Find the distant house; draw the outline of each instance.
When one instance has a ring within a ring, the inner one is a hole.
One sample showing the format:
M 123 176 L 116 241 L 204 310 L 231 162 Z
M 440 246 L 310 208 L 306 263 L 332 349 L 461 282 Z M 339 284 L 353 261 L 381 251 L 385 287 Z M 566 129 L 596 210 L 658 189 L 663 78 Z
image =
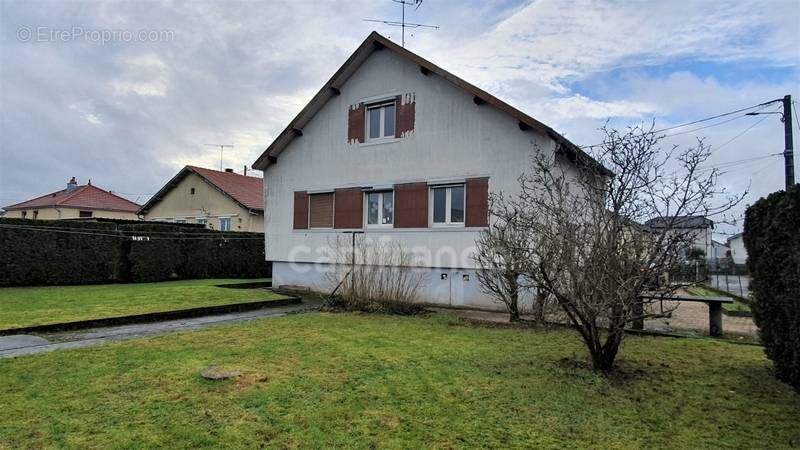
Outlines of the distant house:
M 79 185 L 73 176 L 68 183 L 65 189 L 22 202 L 4 207 L 6 218 L 21 218 L 39 220 L 52 220 L 86 218 L 108 218 L 136 220 L 140 205 L 92 185 L 91 180 L 85 185 Z
M 691 248 L 700 250 L 703 252 L 705 259 L 714 259 L 715 252 L 713 243 L 712 232 L 714 225 L 713 221 L 704 216 L 670 216 L 666 217 L 656 218 L 647 221 L 645 225 L 654 229 L 659 229 L 668 227 L 680 232 L 685 232 L 690 234 L 691 242 Z
M 263 181 L 260 177 L 246 176 L 234 173 L 232 169 L 220 171 L 193 166 L 185 166 L 140 209 L 139 213 L 145 220 L 181 223 L 194 223 L 203 224 L 212 229 L 224 231 L 241 231 L 264 232 L 264 220 Z
M 497 308 L 497 304 L 481 290 L 476 275 L 479 269 L 472 258 L 477 236 L 489 226 L 488 202 L 490 191 L 519 192 L 518 178 L 530 165 L 530 157 L 538 151 L 554 157 L 568 178 L 574 177 L 582 166 L 596 164 L 587 154 L 548 126 L 464 80 L 373 32 L 254 163 L 253 168 L 264 171 L 266 214 L 266 258 L 273 262 L 273 283 L 330 292 L 337 284 L 327 276 L 337 262 L 326 257 L 327 249 L 349 233 L 357 240 L 388 241 L 414 253 L 413 270 L 423 278 L 418 294 L 420 299 L 432 303 Z
M 743 241 L 743 233 L 738 233 L 728 238 L 727 241 L 728 246 L 730 249 L 732 259 L 735 264 L 745 264 L 748 258 L 748 254 Z
M 712 254 L 708 256 L 711 259 L 718 260 L 726 257 L 730 249 L 727 244 L 722 243 L 712 239 Z

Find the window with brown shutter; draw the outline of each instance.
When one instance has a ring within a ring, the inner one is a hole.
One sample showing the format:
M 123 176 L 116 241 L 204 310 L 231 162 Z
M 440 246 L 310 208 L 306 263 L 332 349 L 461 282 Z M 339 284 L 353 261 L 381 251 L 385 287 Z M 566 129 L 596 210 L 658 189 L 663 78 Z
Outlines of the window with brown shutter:
M 484 227 L 488 226 L 488 178 L 473 178 L 466 180 L 466 217 L 465 226 L 470 227 Z
M 428 184 L 423 182 L 421 183 L 414 183 L 398 184 L 394 186 L 394 200 L 395 206 L 394 228 L 426 228 L 428 225 Z
M 308 211 L 309 201 L 307 192 L 303 191 L 294 192 L 294 229 L 308 229 Z
M 309 228 L 333 228 L 334 210 L 334 193 L 321 193 L 317 194 L 309 194 Z
M 335 196 L 334 228 L 341 229 L 360 229 L 362 226 L 363 194 L 361 188 L 347 188 L 345 189 L 335 189 Z

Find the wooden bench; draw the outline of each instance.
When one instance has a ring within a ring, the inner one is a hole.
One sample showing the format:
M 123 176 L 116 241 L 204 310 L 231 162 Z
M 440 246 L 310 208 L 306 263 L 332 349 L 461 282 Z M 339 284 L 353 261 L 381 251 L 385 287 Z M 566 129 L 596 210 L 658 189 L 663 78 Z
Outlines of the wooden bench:
M 643 300 L 648 300 L 653 302 L 666 300 L 670 301 L 687 302 L 699 302 L 706 303 L 709 308 L 709 332 L 711 336 L 722 336 L 723 332 L 722 311 L 722 305 L 735 303 L 733 299 L 729 297 L 717 296 L 676 295 L 665 296 L 653 295 L 644 295 L 640 297 Z M 633 329 L 644 329 L 643 320 L 639 320 L 633 322 Z

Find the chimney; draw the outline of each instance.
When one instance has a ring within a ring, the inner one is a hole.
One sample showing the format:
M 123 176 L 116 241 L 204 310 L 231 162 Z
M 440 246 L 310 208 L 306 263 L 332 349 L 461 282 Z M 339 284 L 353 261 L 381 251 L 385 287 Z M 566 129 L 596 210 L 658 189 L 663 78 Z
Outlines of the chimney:
M 71 192 L 75 190 L 77 187 L 77 183 L 75 177 L 71 177 L 71 178 L 67 184 L 66 190 L 68 191 L 66 192 Z
M 232 168 L 225 168 L 224 172 L 225 171 L 227 173 L 232 173 L 234 172 Z

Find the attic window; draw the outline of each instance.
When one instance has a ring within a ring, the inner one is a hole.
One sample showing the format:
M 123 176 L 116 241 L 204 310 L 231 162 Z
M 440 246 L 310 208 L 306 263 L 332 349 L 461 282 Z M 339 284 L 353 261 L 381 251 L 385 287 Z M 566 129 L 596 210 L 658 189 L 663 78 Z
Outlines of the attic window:
M 192 187 L 190 189 L 190 195 L 194 195 L 195 193 L 195 189 L 196 188 Z
M 367 111 L 366 118 L 366 127 L 368 140 L 395 138 L 395 101 L 375 103 L 366 106 Z

